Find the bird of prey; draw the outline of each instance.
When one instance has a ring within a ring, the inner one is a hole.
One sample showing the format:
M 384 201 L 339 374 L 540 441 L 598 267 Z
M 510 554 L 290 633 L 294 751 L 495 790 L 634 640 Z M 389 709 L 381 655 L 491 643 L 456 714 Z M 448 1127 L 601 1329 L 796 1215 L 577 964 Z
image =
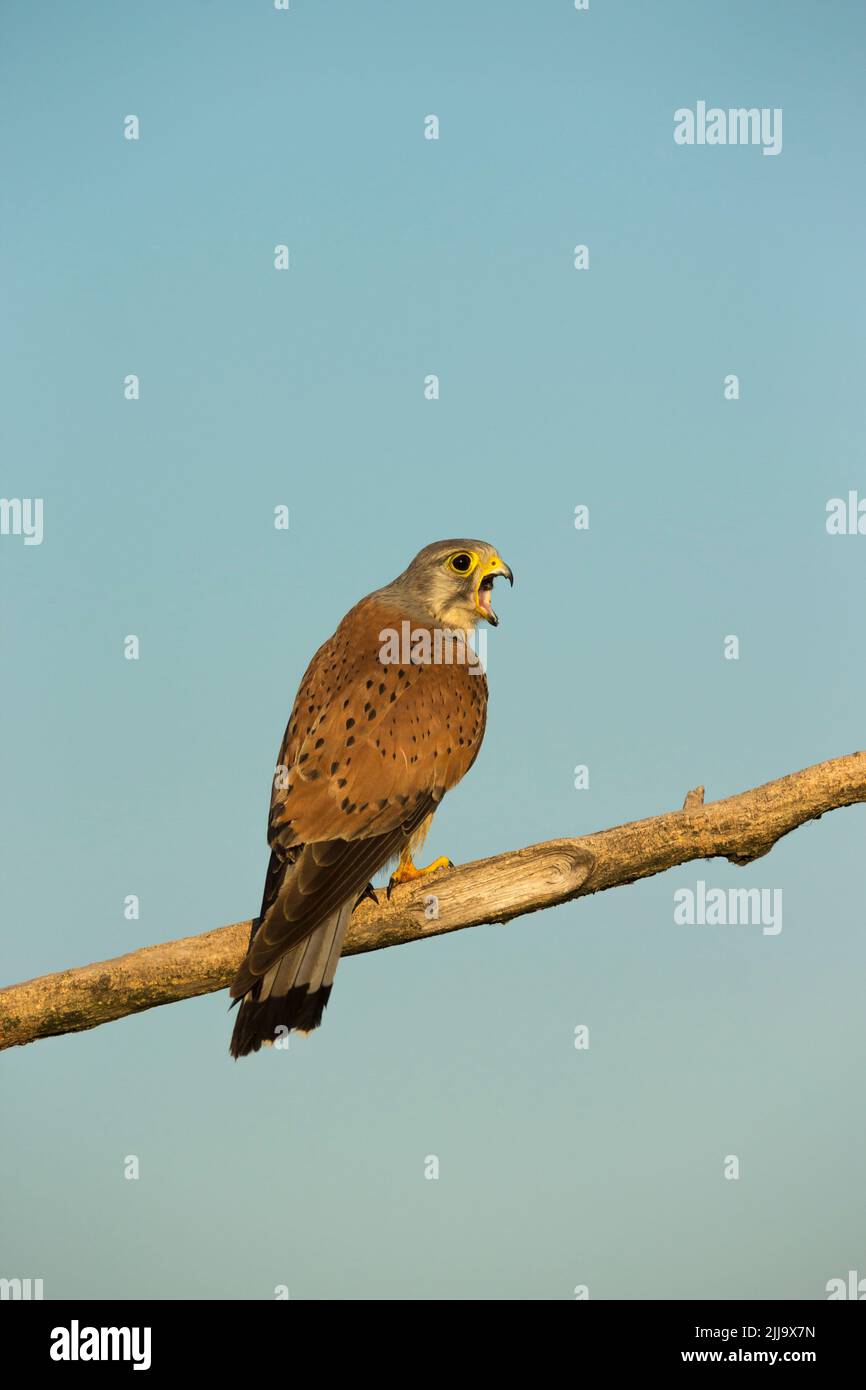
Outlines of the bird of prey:
M 438 541 L 422 550 L 398 578 L 357 602 L 312 659 L 299 688 L 282 743 L 271 798 L 268 837 L 271 852 L 259 917 L 254 921 L 248 950 L 230 990 L 240 1003 L 229 1050 L 237 1059 L 292 1031 L 309 1032 L 320 1024 L 332 985 L 350 915 L 361 898 L 374 893 L 370 880 L 387 864 L 398 861 L 388 888 L 451 863 L 442 857 L 421 870 L 411 861 L 444 794 L 464 776 L 477 756 L 485 728 L 488 682 L 469 640 L 479 621 L 499 624 L 490 599 L 495 576 L 513 581 L 512 573 L 491 544 L 467 539 Z

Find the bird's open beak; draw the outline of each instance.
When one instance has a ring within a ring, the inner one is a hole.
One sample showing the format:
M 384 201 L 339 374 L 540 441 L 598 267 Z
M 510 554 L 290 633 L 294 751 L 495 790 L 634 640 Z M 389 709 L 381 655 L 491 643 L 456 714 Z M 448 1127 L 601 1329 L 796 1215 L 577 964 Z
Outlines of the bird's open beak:
M 498 555 L 494 555 L 484 564 L 479 567 L 478 579 L 475 592 L 475 604 L 477 613 L 493 626 L 497 626 L 499 621 L 491 605 L 491 599 L 494 581 L 496 577 L 505 577 L 513 586 L 513 575 L 511 569 Z

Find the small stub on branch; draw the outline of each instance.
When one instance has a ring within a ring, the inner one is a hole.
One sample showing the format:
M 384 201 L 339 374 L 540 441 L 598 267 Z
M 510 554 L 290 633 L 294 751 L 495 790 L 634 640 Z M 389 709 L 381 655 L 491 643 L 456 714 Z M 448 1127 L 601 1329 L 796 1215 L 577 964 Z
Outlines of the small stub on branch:
M 690 810 L 697 809 L 703 806 L 704 800 L 705 788 L 701 785 L 689 791 L 686 796 L 683 805 L 683 810 Z

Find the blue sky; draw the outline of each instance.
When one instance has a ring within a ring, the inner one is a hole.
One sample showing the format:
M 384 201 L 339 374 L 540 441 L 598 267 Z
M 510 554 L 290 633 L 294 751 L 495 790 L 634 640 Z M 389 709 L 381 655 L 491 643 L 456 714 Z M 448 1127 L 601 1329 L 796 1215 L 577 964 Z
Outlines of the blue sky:
M 395 576 L 422 545 L 445 535 L 478 535 L 495 543 L 517 576 L 489 641 L 490 723 L 478 764 L 439 812 L 428 848 L 459 861 L 670 810 L 699 782 L 715 799 L 862 746 L 864 538 L 826 535 L 826 501 L 866 487 L 864 462 L 862 9 L 801 3 L 523 5 L 512 3 L 229 5 L 6 5 L 0 19 L 3 156 L 2 495 L 45 499 L 44 543 L 0 536 L 4 716 L 2 980 L 6 983 L 246 918 L 260 902 L 270 775 L 297 683 L 311 654 L 358 597 Z M 3 1055 L 2 1276 L 43 1277 L 46 1296 L 269 1298 L 284 1283 L 294 1298 L 570 1298 L 579 1283 L 594 1297 L 822 1297 L 827 1280 L 866 1263 L 862 1106 L 863 808 L 805 827 L 746 870 L 713 860 L 536 916 L 343 962 L 322 1030 L 283 1053 L 230 1063 L 225 993 Z M 784 930 L 676 926 L 673 893 L 697 882 L 783 890 Z M 784 150 L 676 146 L 672 113 L 697 104 L 783 108 Z M 141 660 L 122 659 L 127 633 L 140 636 Z M 590 270 L 573 270 L 574 245 L 590 247 Z M 140 375 L 141 399 L 123 399 L 126 374 Z M 273 270 L 278 243 L 290 246 L 291 270 Z M 292 511 L 288 533 L 271 525 L 278 503 Z M 591 507 L 588 532 L 572 526 L 577 503 Z M 590 789 L 574 790 L 575 764 L 590 766 Z M 141 896 L 140 921 L 122 915 L 128 893 Z M 440 400 L 424 400 L 426 374 L 440 376 Z M 140 141 L 122 138 L 128 113 L 141 121 Z M 576 1025 L 590 1026 L 590 1050 L 574 1050 Z M 723 659 L 726 635 L 740 637 L 740 660 Z M 727 1154 L 741 1159 L 739 1181 L 722 1177 Z M 727 374 L 739 375 L 740 400 L 723 399 Z M 440 1157 L 440 1180 L 424 1180 L 426 1155 Z M 422 138 L 429 113 L 440 117 L 440 140 Z M 139 1156 L 140 1180 L 123 1179 L 127 1154 Z

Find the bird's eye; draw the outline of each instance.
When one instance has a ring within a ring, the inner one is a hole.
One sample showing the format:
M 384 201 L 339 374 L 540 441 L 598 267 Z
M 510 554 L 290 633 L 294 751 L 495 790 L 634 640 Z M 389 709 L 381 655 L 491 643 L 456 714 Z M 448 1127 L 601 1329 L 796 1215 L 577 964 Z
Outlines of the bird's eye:
M 447 564 L 450 569 L 456 573 L 464 575 L 470 573 L 476 563 L 476 558 L 471 554 L 467 552 L 459 552 L 449 557 Z

